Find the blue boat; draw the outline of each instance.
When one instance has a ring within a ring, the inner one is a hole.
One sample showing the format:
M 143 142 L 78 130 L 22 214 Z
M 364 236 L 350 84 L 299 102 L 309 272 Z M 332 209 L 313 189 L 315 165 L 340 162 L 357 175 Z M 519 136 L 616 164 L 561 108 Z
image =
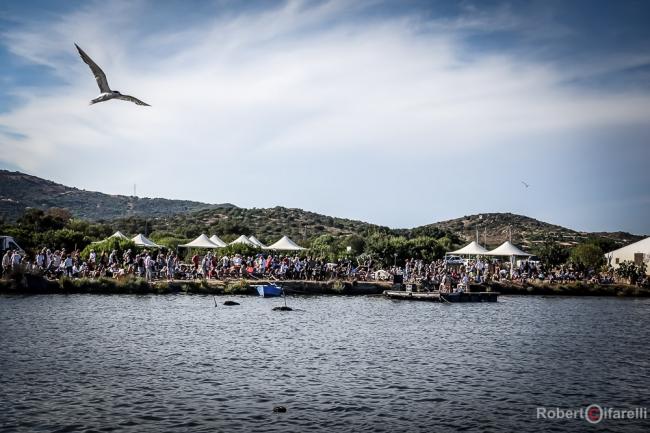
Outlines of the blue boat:
M 266 284 L 264 285 L 259 285 L 255 286 L 260 296 L 265 297 L 279 297 L 283 295 L 283 288 L 274 284 Z

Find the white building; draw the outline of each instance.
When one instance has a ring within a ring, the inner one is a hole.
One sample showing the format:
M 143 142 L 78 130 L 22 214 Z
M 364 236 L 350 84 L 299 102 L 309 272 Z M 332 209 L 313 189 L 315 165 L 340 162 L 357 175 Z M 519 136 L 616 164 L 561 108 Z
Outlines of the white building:
M 642 262 L 646 264 L 646 273 L 650 275 L 650 237 L 644 239 L 631 244 L 608 253 L 605 256 L 607 263 L 614 268 L 618 268 L 620 264 L 625 261 L 632 262 L 639 266 Z

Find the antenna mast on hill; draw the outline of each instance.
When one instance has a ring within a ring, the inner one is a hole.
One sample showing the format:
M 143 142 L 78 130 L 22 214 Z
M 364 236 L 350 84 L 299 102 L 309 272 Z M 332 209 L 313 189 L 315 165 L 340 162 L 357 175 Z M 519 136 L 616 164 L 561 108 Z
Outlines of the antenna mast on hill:
M 133 215 L 135 211 L 134 203 L 136 195 L 136 185 L 134 182 L 133 189 L 133 195 L 127 204 L 126 215 L 128 218 L 129 214 Z
M 133 189 L 133 197 L 135 198 L 137 196 L 136 191 L 136 185 L 134 182 Z

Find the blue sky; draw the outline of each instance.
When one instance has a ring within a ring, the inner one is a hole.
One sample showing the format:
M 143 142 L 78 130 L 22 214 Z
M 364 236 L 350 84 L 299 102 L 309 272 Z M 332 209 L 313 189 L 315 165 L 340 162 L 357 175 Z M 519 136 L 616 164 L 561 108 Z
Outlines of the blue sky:
M 130 2 L 80 2 L 11 1 L 0 3 L 0 167 L 19 170 L 79 188 L 128 195 L 136 182 L 139 195 L 233 203 L 246 207 L 289 206 L 396 227 L 410 227 L 481 212 L 514 212 L 580 230 L 650 233 L 650 29 L 650 3 L 643 1 L 458 1 L 419 1 Z M 75 41 L 105 70 L 111 87 L 150 102 L 150 108 L 117 101 L 87 106 L 98 93 L 93 77 L 74 49 Z

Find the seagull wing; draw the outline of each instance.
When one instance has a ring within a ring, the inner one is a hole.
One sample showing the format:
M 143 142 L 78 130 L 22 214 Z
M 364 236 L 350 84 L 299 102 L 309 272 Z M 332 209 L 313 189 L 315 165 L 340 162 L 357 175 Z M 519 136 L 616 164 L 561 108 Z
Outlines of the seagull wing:
M 100 90 L 103 93 L 109 93 L 112 91 L 109 87 L 105 73 L 102 70 L 76 43 L 75 45 L 82 59 L 90 68 L 94 75 Z
M 119 99 L 126 101 L 129 101 L 134 103 L 138 105 L 146 106 L 150 106 L 150 104 L 148 104 L 132 96 L 128 95 L 124 95 L 120 94 L 114 98 Z

